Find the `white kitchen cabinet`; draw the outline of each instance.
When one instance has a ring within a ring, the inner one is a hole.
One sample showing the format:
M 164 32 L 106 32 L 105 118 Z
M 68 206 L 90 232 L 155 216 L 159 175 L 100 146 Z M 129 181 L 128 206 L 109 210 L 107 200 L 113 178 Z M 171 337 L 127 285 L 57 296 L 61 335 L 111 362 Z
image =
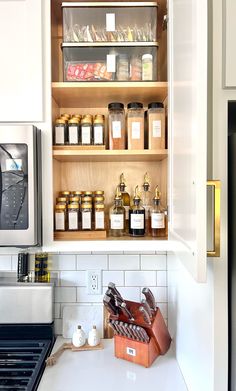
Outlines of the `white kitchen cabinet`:
M 223 0 L 223 24 L 224 22 L 223 40 L 224 54 L 223 61 L 224 65 L 223 70 L 223 76 L 224 78 L 223 83 L 226 88 L 236 88 L 236 71 L 235 73 L 236 65 L 236 54 L 235 50 L 236 42 L 236 26 L 235 22 L 236 10 L 236 4 L 235 0 Z
M 207 146 L 207 0 L 183 1 L 168 0 L 169 16 L 169 40 L 168 44 L 169 60 L 168 110 L 169 118 L 169 143 L 168 158 L 164 157 L 161 162 L 156 160 L 160 180 L 169 176 L 169 186 L 167 195 L 169 207 L 169 240 L 120 240 L 62 241 L 55 241 L 53 237 L 53 199 L 60 190 L 68 188 L 71 183 L 78 185 L 80 177 L 75 173 L 85 168 L 89 171 L 84 182 L 89 187 L 87 180 L 94 178 L 92 171 L 93 163 L 90 155 L 87 159 L 87 169 L 85 161 L 79 162 L 80 157 L 70 157 L 67 161 L 63 151 L 53 150 L 54 175 L 54 195 L 46 193 L 44 203 L 44 240 L 45 250 L 52 251 L 119 251 L 167 251 L 171 250 L 181 252 L 181 259 L 196 281 L 201 282 L 206 281 L 206 212 Z M 53 8 L 52 49 L 52 94 L 53 98 L 52 107 L 52 122 L 63 112 L 88 112 L 106 109 L 109 99 L 118 94 L 125 102 L 141 99 L 146 104 L 152 100 L 165 99 L 167 92 L 167 85 L 163 80 L 145 85 L 128 83 L 127 88 L 123 85 L 116 83 L 111 86 L 93 83 L 63 83 L 62 60 L 59 48 L 62 40 L 61 36 L 60 1 L 52 3 Z M 45 150 L 43 161 L 47 163 L 48 173 L 51 173 L 51 161 L 48 157 L 48 150 Z M 52 136 L 47 134 L 48 147 L 51 148 Z M 100 165 L 108 171 L 113 163 L 105 165 Z M 100 156 L 95 163 L 102 162 L 106 159 Z M 161 1 L 161 7 L 165 9 L 165 1 Z M 120 161 L 124 163 L 128 166 L 121 156 Z M 140 162 L 144 162 L 144 158 L 140 157 Z M 58 22 L 60 29 L 55 29 Z M 63 173 L 64 179 L 60 180 Z
M 181 258 L 186 267 L 197 281 L 201 282 L 206 281 L 206 254 L 207 250 L 206 241 L 206 192 L 207 170 L 207 59 L 207 23 L 208 13 L 206 0 L 182 1 L 169 0 L 169 128 L 169 177 L 170 223 L 169 228 L 170 240 L 174 240 L 180 248 Z
M 43 77 L 42 36 L 42 4 L 41 0 L 0 0 L 0 46 L 1 52 L 0 75 L 0 105 L 1 109 L 0 116 L 0 122 L 37 122 L 43 120 Z

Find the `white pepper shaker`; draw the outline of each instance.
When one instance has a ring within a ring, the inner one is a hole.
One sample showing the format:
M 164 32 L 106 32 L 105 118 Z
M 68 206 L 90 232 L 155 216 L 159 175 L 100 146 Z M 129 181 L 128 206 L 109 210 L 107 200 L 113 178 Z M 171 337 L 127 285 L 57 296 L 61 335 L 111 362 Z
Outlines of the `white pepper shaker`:
M 97 346 L 100 342 L 100 338 L 97 330 L 95 324 L 90 332 L 89 331 L 88 344 L 91 346 Z
M 80 347 L 84 345 L 86 341 L 86 337 L 84 332 L 80 325 L 79 324 L 77 330 L 73 333 L 72 342 L 75 347 Z

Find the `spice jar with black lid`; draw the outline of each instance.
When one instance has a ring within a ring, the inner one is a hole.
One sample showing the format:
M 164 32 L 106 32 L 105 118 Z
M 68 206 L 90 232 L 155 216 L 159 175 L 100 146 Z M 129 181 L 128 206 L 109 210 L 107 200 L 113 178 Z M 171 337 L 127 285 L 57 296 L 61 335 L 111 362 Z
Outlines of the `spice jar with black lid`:
M 124 105 L 121 103 L 117 102 L 113 102 L 108 105 L 109 115 L 108 113 L 109 133 L 109 149 L 112 150 L 117 150 L 121 149 L 121 150 L 125 149 L 126 143 L 125 120 L 125 116 Z
M 164 104 L 161 102 L 153 102 L 148 104 L 148 149 L 165 149 L 165 111 Z
M 128 143 L 128 149 L 131 150 L 143 150 L 144 148 L 144 115 L 143 104 L 139 102 L 132 102 L 127 105 L 127 121 Z

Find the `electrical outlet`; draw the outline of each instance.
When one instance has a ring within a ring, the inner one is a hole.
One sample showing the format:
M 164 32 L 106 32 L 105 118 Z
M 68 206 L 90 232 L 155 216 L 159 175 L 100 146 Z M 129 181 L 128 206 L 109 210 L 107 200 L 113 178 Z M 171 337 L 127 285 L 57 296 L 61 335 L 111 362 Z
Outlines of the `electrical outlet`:
M 93 295 L 97 295 L 101 294 L 101 271 L 99 270 L 88 270 L 87 273 L 87 293 Z

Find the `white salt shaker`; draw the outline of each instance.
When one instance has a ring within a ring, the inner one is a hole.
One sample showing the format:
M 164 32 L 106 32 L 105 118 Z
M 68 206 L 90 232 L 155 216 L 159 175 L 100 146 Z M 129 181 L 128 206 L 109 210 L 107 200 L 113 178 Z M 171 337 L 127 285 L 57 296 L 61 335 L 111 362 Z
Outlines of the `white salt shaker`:
M 89 333 L 88 340 L 88 344 L 91 346 L 95 346 L 99 344 L 100 342 L 100 338 L 97 330 L 95 324 L 92 329 Z
M 84 345 L 86 341 L 86 337 L 85 334 L 80 325 L 79 324 L 77 330 L 73 333 L 72 342 L 75 347 L 80 347 Z

